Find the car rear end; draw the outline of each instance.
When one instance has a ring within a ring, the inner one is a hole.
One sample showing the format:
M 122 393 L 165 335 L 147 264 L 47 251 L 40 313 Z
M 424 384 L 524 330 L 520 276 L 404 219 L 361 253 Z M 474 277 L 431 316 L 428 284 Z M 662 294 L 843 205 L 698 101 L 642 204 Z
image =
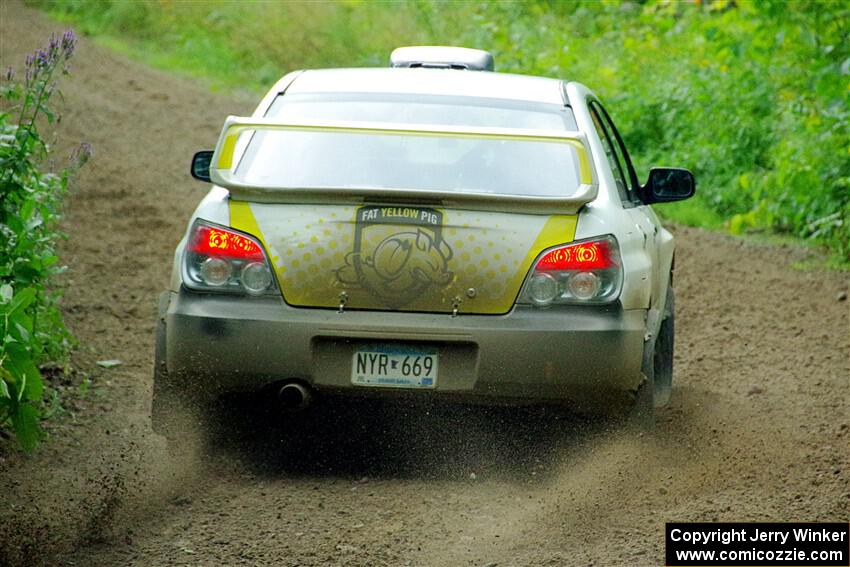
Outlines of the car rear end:
M 189 400 L 209 401 L 221 393 L 297 385 L 303 392 L 468 400 L 483 403 L 557 403 L 583 407 L 626 403 L 639 384 L 647 309 L 622 300 L 635 295 L 614 226 L 606 227 L 600 215 L 578 227 L 587 205 L 596 198 L 598 186 L 587 143 L 564 99 L 560 83 L 551 80 L 546 100 L 530 100 L 511 76 L 490 75 L 483 86 L 466 71 L 393 69 L 381 75 L 374 88 L 351 93 L 326 87 L 331 78 L 342 83 L 358 71 L 298 76 L 285 94 L 267 98 L 268 105 L 250 119 L 228 118 L 213 159 L 212 177 L 218 186 L 198 208 L 176 256 L 172 290 L 164 295 L 160 311 L 161 377 L 154 413 L 163 416 Z M 438 73 L 443 85 L 449 72 L 469 85 L 466 94 L 437 92 L 427 73 Z M 503 84 L 506 98 L 494 98 L 492 84 Z

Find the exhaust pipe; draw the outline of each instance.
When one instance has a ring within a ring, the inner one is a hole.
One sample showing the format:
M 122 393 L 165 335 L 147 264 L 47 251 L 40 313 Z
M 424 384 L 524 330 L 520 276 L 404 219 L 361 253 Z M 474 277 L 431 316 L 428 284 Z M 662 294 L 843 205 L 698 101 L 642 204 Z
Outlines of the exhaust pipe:
M 278 398 L 283 408 L 287 410 L 299 410 L 307 408 L 310 404 L 312 400 L 312 395 L 309 389 L 303 385 L 297 382 L 288 382 L 282 386 L 278 392 Z

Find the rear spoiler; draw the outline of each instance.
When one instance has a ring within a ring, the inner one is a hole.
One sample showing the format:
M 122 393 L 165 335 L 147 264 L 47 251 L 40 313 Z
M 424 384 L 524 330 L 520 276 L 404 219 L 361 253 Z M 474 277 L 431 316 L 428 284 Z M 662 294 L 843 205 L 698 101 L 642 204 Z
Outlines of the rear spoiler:
M 210 165 L 210 177 L 212 182 L 229 190 L 233 199 L 272 203 L 362 203 L 366 201 L 392 200 L 446 206 L 444 207 L 549 214 L 575 214 L 582 206 L 597 198 L 598 186 L 591 163 L 589 146 L 583 133 L 570 131 L 424 125 L 414 124 L 405 125 L 368 122 L 318 122 L 282 121 L 265 118 L 248 118 L 229 116 L 225 122 Z M 578 156 L 580 184 L 575 193 L 567 197 L 560 197 L 465 193 L 404 188 L 363 188 L 262 186 L 243 183 L 233 172 L 250 138 L 241 134 L 251 131 L 302 131 L 394 135 L 407 135 L 470 138 L 477 139 L 484 138 L 519 141 L 559 143 L 572 147 Z

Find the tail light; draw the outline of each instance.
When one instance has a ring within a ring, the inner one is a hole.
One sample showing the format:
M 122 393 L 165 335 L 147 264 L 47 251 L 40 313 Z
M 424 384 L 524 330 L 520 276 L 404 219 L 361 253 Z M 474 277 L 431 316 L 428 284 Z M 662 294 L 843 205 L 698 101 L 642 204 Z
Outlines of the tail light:
M 234 230 L 198 220 L 191 228 L 184 256 L 185 275 L 184 282 L 192 289 L 208 291 L 221 291 L 259 295 L 275 290 L 274 278 L 267 258 L 261 243 L 254 237 Z
M 619 251 L 616 239 L 612 235 L 600 238 L 561 246 L 545 251 L 537 261 L 523 288 L 520 298 L 520 303 L 529 303 L 543 308 L 553 304 L 599 304 L 614 301 L 619 295 L 622 282 L 622 269 Z

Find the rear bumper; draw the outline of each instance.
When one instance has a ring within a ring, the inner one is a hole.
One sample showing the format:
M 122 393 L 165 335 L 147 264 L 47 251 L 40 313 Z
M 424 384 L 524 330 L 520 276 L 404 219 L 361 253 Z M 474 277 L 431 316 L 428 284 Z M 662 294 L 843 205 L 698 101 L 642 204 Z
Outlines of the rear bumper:
M 454 397 L 480 402 L 564 402 L 604 398 L 612 393 L 632 391 L 639 385 L 646 310 L 623 310 L 619 307 L 576 307 L 542 310 L 520 306 L 501 316 L 427 314 L 350 311 L 340 314 L 333 310 L 293 308 L 278 298 L 250 298 L 183 292 L 162 294 L 159 312 L 165 323 L 165 361 L 171 386 L 197 398 L 211 398 L 224 392 L 255 390 L 278 380 L 298 379 L 319 390 L 368 395 L 400 395 Z M 439 353 L 439 373 L 435 390 L 406 391 L 351 385 L 352 355 L 358 346 L 378 342 L 404 342 L 432 346 Z

